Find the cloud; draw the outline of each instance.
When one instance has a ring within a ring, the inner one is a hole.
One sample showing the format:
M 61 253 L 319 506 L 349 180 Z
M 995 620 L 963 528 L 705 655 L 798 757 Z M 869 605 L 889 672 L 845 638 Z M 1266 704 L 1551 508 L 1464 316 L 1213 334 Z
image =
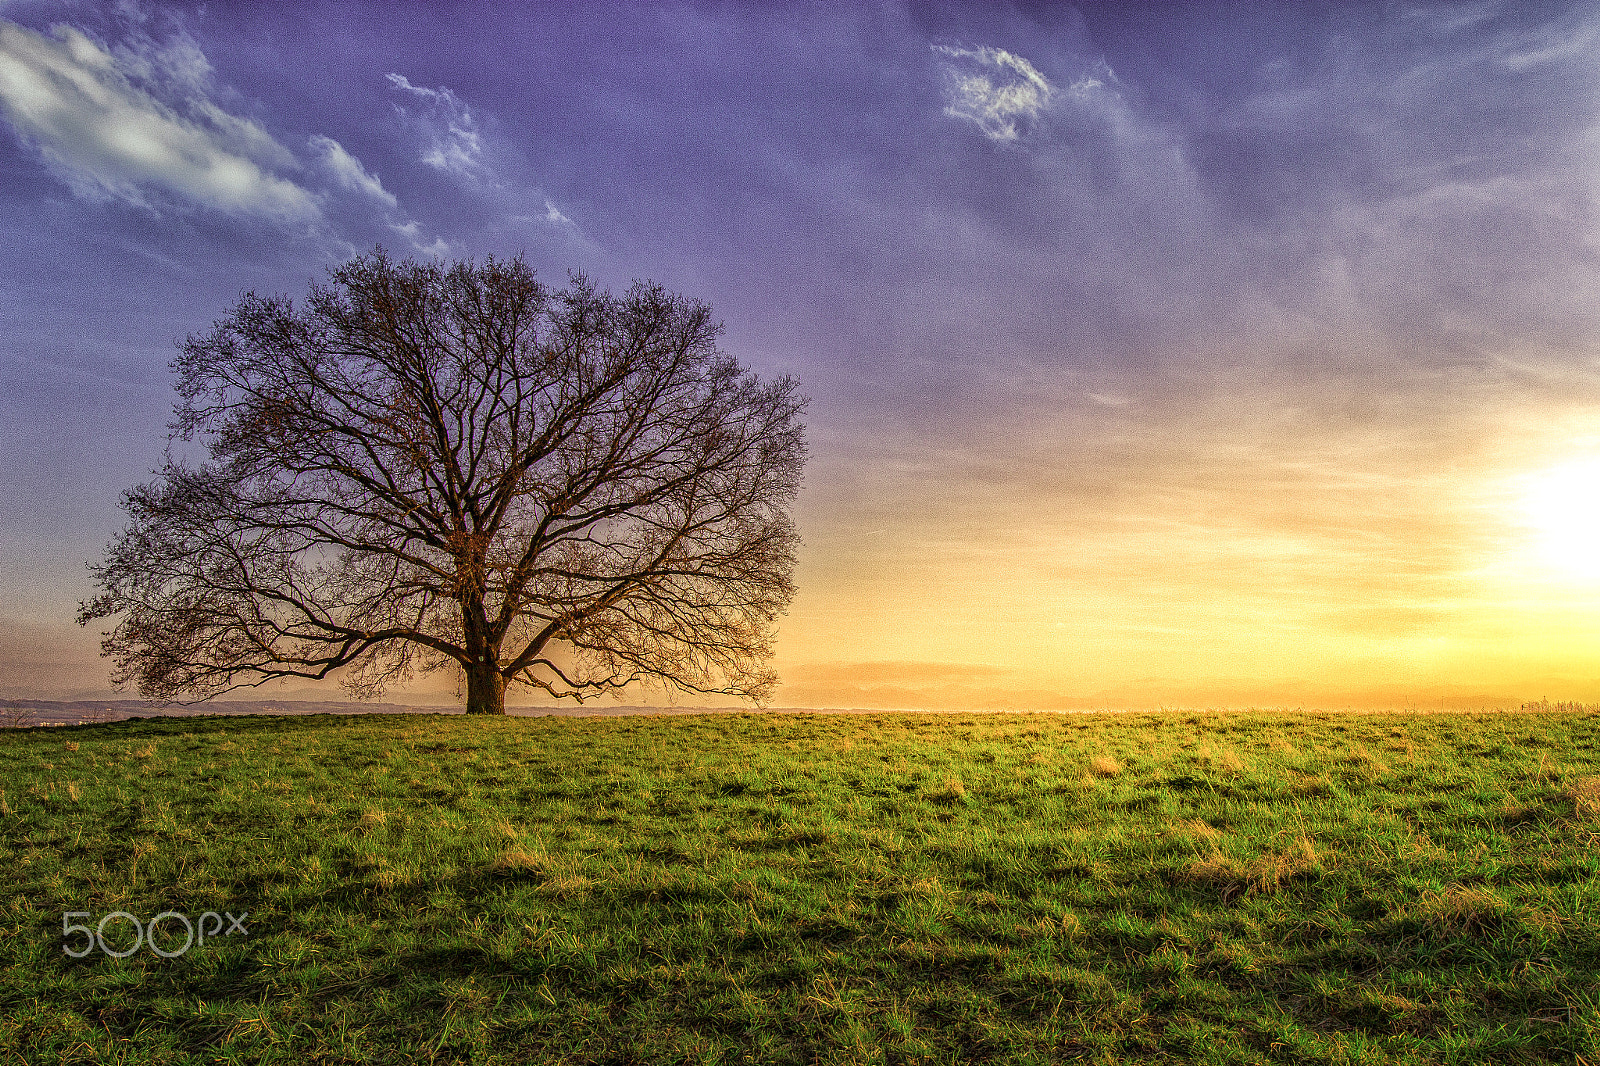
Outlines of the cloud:
M 432 142 L 421 157 L 421 162 L 436 169 L 462 176 L 478 176 L 485 169 L 482 159 L 483 146 L 471 110 L 449 88 L 431 89 L 414 85 L 403 75 L 390 72 L 387 77 L 396 90 L 410 94 L 427 103 L 427 114 L 421 117 L 421 122 Z
M 418 161 L 436 170 L 467 181 L 466 191 L 507 221 L 545 228 L 580 246 L 595 247 L 580 226 L 537 188 L 526 186 L 497 172 L 488 159 L 489 153 L 472 109 L 446 86 L 435 89 L 412 84 L 404 75 L 389 72 L 385 76 L 395 90 L 416 101 L 412 107 L 396 106 L 403 120 L 421 134 L 424 145 Z M 425 255 L 448 255 L 455 246 L 440 238 L 425 245 L 414 222 L 390 226 Z M 542 202 L 543 210 L 524 214 L 525 204 Z
M 229 151 L 244 155 L 266 166 L 296 169 L 299 165 L 293 154 L 252 121 L 229 114 L 211 100 L 211 65 L 198 44 L 181 30 L 165 42 L 159 42 L 137 29 L 113 49 L 120 70 L 157 99 L 174 98 L 180 101 L 183 110 L 206 124 Z
M 342 188 L 363 194 L 393 209 L 399 207 L 396 197 L 384 188 L 377 176 L 369 173 L 359 159 L 350 154 L 339 142 L 327 136 L 315 135 L 309 139 L 310 147 L 321 155 L 323 164 Z
M 1574 58 L 1593 56 L 1596 39 L 1600 34 L 1600 27 L 1592 23 L 1562 32 L 1546 32 L 1532 36 L 1522 47 L 1504 57 L 1501 62 L 1509 70 L 1520 73 L 1533 68 Z
M 343 189 L 359 194 L 379 203 L 391 211 L 399 211 L 398 198 L 384 187 L 378 177 L 368 172 L 363 164 L 334 139 L 321 135 L 313 135 L 309 141 L 311 148 L 319 153 L 323 165 Z M 421 223 L 413 218 L 397 223 L 391 214 L 385 223 L 390 230 L 404 238 L 415 251 L 430 257 L 448 257 L 456 251 L 449 241 L 437 236 L 430 242 L 425 240 L 421 231 Z
M 163 50 L 144 40 L 111 53 L 79 31 L 63 26 L 54 28 L 54 39 L 0 19 L 0 108 L 20 137 L 36 146 L 52 169 L 81 197 L 97 200 L 117 199 L 151 208 L 152 189 L 191 204 L 233 213 L 264 216 L 286 221 L 310 221 L 321 217 L 315 196 L 299 186 L 270 172 L 266 166 L 293 166 L 293 156 L 254 123 L 225 112 L 205 92 L 209 67 L 200 51 L 185 40 Z M 183 112 L 157 96 L 174 99 Z
M 971 49 L 934 45 L 933 52 L 945 57 L 946 116 L 973 121 L 990 139 L 1000 142 L 1017 140 L 1019 120 L 1030 122 L 1047 106 L 1054 89 L 1043 75 L 1026 60 L 1007 51 L 986 46 Z M 1093 85 L 1073 85 L 1073 91 L 1098 87 L 1098 81 Z
M 1470 4 L 1452 4 L 1440 7 L 1418 7 L 1400 10 L 1399 17 L 1403 22 L 1412 22 L 1422 26 L 1429 32 L 1441 36 L 1454 34 L 1476 27 L 1500 14 L 1502 5 L 1498 2 Z
M 442 258 L 450 256 L 454 250 L 453 246 L 442 238 L 436 236 L 432 243 L 424 243 L 421 234 L 420 223 L 413 219 L 402 224 L 391 224 L 390 229 L 407 239 L 415 250 L 425 255 Z

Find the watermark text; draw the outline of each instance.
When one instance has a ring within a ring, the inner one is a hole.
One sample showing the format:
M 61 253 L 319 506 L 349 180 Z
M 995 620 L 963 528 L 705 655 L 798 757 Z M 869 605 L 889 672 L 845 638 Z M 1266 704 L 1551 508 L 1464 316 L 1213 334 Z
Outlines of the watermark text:
M 73 919 L 93 919 L 93 912 L 63 912 L 63 953 L 75 958 L 84 958 L 96 950 L 114 958 L 126 958 L 133 955 L 143 946 L 162 958 L 178 957 L 218 936 L 250 935 L 244 923 L 250 912 L 240 913 L 205 911 L 193 922 L 185 912 L 167 910 L 144 922 L 127 911 L 115 911 L 105 914 L 93 925 L 78 923 Z M 124 926 L 131 926 L 132 942 L 128 943 L 129 930 Z

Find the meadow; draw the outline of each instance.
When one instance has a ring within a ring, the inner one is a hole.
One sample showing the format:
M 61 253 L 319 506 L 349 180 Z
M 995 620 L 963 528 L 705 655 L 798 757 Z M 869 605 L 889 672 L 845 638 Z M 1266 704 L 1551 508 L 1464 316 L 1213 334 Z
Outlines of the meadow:
M 749 715 L 471 720 L 458 716 L 151 719 L 0 734 L 0 1057 L 32 1063 L 427 1062 L 693 1063 L 1220 1062 L 1600 1064 L 1600 716 L 1554 710 L 1479 714 L 1286 713 Z M 163 911 L 241 915 L 246 931 L 186 946 L 175 918 L 129 954 L 136 930 L 119 911 L 145 922 Z M 86 923 L 104 943 L 63 927 Z

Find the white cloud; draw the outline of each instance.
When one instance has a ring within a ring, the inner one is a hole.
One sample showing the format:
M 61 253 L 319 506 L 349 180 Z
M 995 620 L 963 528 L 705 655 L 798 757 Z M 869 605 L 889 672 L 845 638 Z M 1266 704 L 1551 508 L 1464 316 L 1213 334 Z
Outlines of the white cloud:
M 196 41 L 181 31 L 164 43 L 158 42 L 140 30 L 112 49 L 119 70 L 157 100 L 177 101 L 190 117 L 210 127 L 212 132 L 230 151 L 247 156 L 266 166 L 297 169 L 299 165 L 295 157 L 254 122 L 228 113 L 211 100 L 211 65 Z
M 343 189 L 360 194 L 380 203 L 392 211 L 398 211 L 398 199 L 384 187 L 377 176 L 368 172 L 363 164 L 334 139 L 323 135 L 313 135 L 309 141 L 310 147 L 319 154 L 323 165 Z M 420 222 L 414 219 L 396 223 L 391 215 L 386 222 L 388 229 L 404 238 L 414 250 L 426 256 L 448 258 L 456 250 L 449 242 L 437 236 L 429 243 L 423 238 Z
M 1479 25 L 1500 14 L 1503 5 L 1497 1 L 1471 4 L 1453 3 L 1439 7 L 1421 6 L 1400 10 L 1400 18 L 1420 25 L 1429 32 L 1439 35 L 1450 35 Z
M 1597 37 L 1600 33 L 1600 25 L 1589 23 L 1578 27 L 1559 30 L 1546 29 L 1526 40 L 1521 47 L 1502 58 L 1501 62 L 1507 68 L 1516 72 L 1577 57 L 1592 57 Z
M 390 229 L 404 237 L 416 251 L 428 256 L 446 258 L 454 252 L 453 244 L 438 236 L 430 243 L 424 243 L 421 234 L 420 223 L 414 220 L 401 224 L 391 224 Z
M 0 110 L 22 138 L 36 146 L 50 165 L 80 196 L 102 200 L 113 198 L 151 207 L 147 192 L 153 188 L 187 202 L 234 213 L 262 215 L 289 221 L 314 220 L 321 215 L 315 198 L 303 188 L 268 171 L 265 166 L 293 166 L 293 156 L 254 123 L 224 112 L 205 94 L 209 65 L 190 41 L 162 49 L 147 41 L 111 53 L 72 27 L 56 26 L 52 38 L 0 19 Z M 185 114 L 156 96 L 152 90 L 176 97 Z
M 423 163 L 437 169 L 463 176 L 477 176 L 483 172 L 482 142 L 470 109 L 449 88 L 431 89 L 414 85 L 402 75 L 389 72 L 386 76 L 396 90 L 407 93 L 427 103 L 427 114 L 420 118 L 432 142 L 420 158 Z
M 571 220 L 566 216 L 553 204 L 551 200 L 547 199 L 543 202 L 545 202 L 546 211 L 545 220 L 552 224 L 560 225 L 564 224 L 569 226 L 574 225 Z
M 322 163 L 342 188 L 363 194 L 385 205 L 392 210 L 399 206 L 396 197 L 383 187 L 378 177 L 368 172 L 360 160 L 349 153 L 338 141 L 324 135 L 313 135 L 309 140 L 310 147 L 320 154 Z
M 946 115 L 974 122 L 989 139 L 1001 142 L 1016 141 L 1019 120 L 1031 122 L 1048 103 L 1054 89 L 1043 75 L 1026 60 L 1007 51 L 985 46 L 972 49 L 935 45 L 932 51 L 945 57 Z M 1096 87 L 1073 85 L 1074 90 Z

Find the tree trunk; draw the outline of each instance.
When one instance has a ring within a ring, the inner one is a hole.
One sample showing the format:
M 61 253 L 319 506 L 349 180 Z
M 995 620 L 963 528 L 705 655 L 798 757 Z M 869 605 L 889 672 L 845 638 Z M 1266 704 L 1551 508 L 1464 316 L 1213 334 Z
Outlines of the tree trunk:
M 486 657 L 487 661 L 481 661 L 470 664 L 467 669 L 467 714 L 506 714 L 504 698 L 506 681 L 491 657 Z

